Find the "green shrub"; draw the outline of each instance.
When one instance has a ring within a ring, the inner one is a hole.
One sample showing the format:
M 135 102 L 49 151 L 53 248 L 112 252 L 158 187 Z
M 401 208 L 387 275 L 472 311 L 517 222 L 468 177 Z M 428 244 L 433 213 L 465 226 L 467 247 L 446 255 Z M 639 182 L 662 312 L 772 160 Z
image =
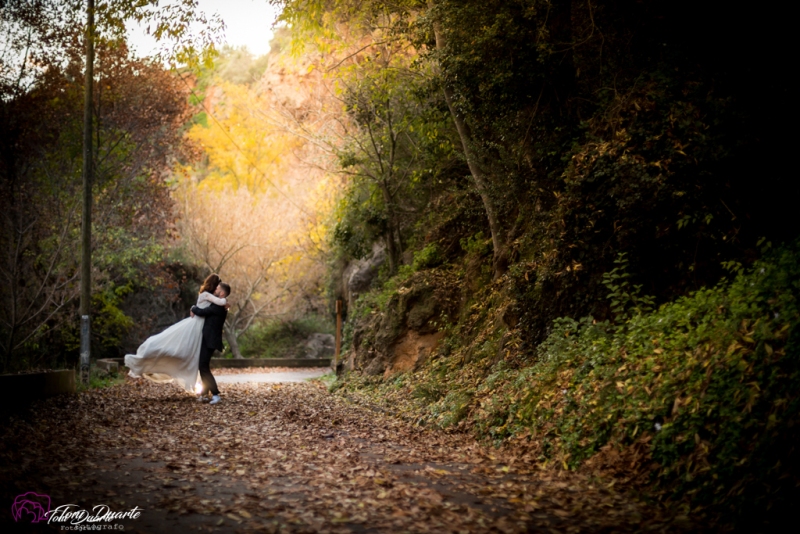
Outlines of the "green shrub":
M 734 265 L 730 270 L 734 277 L 653 309 L 651 300 L 627 282 L 624 256 L 608 280 L 609 298 L 617 300 L 614 322 L 565 318 L 555 320 L 547 337 L 525 361 L 518 350 L 498 360 L 499 349 L 519 344 L 519 331 L 498 337 L 503 330 L 482 316 L 498 305 L 485 302 L 471 306 L 470 323 L 462 322 L 443 342 L 440 349 L 420 370 L 408 376 L 400 388 L 375 378 L 351 376 L 342 387 L 365 395 L 424 424 L 473 430 L 480 437 L 500 444 L 509 438 L 528 440 L 543 462 L 576 469 L 590 459 L 617 458 L 617 467 L 627 475 L 650 481 L 654 490 L 678 501 L 688 501 L 695 510 L 705 508 L 744 529 L 749 518 L 777 517 L 797 498 L 800 467 L 795 449 L 800 433 L 800 242 L 770 253 L 747 270 Z M 467 323 L 476 327 L 466 333 Z
M 422 249 L 414 254 L 412 265 L 414 271 L 418 271 L 423 269 L 435 267 L 439 265 L 443 262 L 443 257 L 436 243 L 430 243 Z
M 117 373 L 111 373 L 92 365 L 89 372 L 89 382 L 86 386 L 80 379 L 80 372 L 76 372 L 77 388 L 79 392 L 110 387 L 124 383 L 125 381 L 124 375 Z
M 354 306 L 354 318 L 364 317 L 374 311 L 385 311 L 388 303 L 403 283 L 407 281 L 414 273 L 414 267 L 407 265 L 401 265 L 398 269 L 397 273 L 392 276 L 388 275 L 388 264 L 383 264 L 378 278 L 382 283 L 378 284 L 379 289 L 370 291 L 359 296 Z
M 460 243 L 461 247 L 467 254 L 476 256 L 477 257 L 486 256 L 491 249 L 491 238 L 487 238 L 481 231 L 467 238 L 461 238 Z
M 481 406 L 474 414 L 477 431 L 488 437 L 499 438 L 529 432 L 532 439 L 541 441 L 543 455 L 576 466 L 608 444 L 647 451 L 636 468 L 649 471 L 655 484 L 677 497 L 688 497 L 698 506 L 726 504 L 742 515 L 788 503 L 800 474 L 794 444 L 800 436 L 800 341 L 798 337 L 800 321 L 800 243 L 763 259 L 730 282 L 726 281 L 660 307 L 656 312 L 631 314 L 623 324 L 597 323 L 590 318 L 557 320 L 547 340 L 539 346 L 536 364 L 512 374 L 500 366 L 477 391 Z
M 94 354 L 99 357 L 115 357 L 119 355 L 122 341 L 134 323 L 133 319 L 126 315 L 121 308 L 125 296 L 133 292 L 133 284 L 129 283 L 125 285 L 112 286 L 92 295 L 92 308 L 96 310 L 92 322 L 92 330 L 93 344 L 97 350 Z
M 312 333 L 334 333 L 334 327 L 331 322 L 322 317 L 316 316 L 309 316 L 304 318 L 295 320 L 266 322 L 256 325 L 246 332 L 239 340 L 240 349 L 244 358 L 286 358 L 301 357 L 304 343 Z
M 642 285 L 631 285 L 629 280 L 630 276 L 628 269 L 629 260 L 626 253 L 619 253 L 614 263 L 618 266 L 603 275 L 603 284 L 609 292 L 607 296 L 610 302 L 611 309 L 617 318 L 625 318 L 634 313 L 640 314 L 652 311 L 655 297 L 641 295 Z

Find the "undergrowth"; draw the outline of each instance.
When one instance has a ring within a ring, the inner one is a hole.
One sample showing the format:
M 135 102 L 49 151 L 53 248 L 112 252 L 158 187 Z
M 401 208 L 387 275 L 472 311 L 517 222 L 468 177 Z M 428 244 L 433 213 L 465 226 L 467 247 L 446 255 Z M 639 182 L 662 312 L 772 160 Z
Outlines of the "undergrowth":
M 83 383 L 80 379 L 80 373 L 76 371 L 77 390 L 79 392 L 110 387 L 124 383 L 125 381 L 124 375 L 120 373 L 114 373 L 108 372 L 93 365 L 90 367 L 89 376 L 89 381 L 88 385 Z
M 797 496 L 798 464 L 795 443 L 799 442 L 800 366 L 800 243 L 769 253 L 746 271 L 733 265 L 733 277 L 652 310 L 651 300 L 626 285 L 624 257 L 606 281 L 616 313 L 613 321 L 563 318 L 556 321 L 547 339 L 522 359 L 511 334 L 500 347 L 497 333 L 503 330 L 484 309 L 481 324 L 484 331 L 468 336 L 452 331 L 442 350 L 417 372 L 387 380 L 352 375 L 339 386 L 370 396 L 420 424 L 467 430 L 498 445 L 513 441 L 533 449 L 540 462 L 573 469 L 613 456 L 626 459 L 626 473 L 671 499 L 690 502 L 695 511 L 708 508 L 742 525 L 748 517 L 787 506 Z M 504 349 L 504 358 L 492 357 Z
M 318 333 L 334 334 L 334 329 L 330 321 L 318 316 L 308 316 L 297 320 L 275 321 L 263 323 L 253 327 L 244 334 L 239 341 L 240 349 L 244 358 L 285 358 L 302 357 L 304 343 L 311 334 Z

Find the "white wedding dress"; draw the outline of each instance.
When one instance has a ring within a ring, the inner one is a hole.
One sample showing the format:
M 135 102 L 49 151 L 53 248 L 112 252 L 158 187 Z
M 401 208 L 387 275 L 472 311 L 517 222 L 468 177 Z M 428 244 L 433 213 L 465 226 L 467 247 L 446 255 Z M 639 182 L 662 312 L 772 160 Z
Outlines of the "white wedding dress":
M 155 382 L 163 383 L 175 381 L 188 392 L 194 392 L 198 377 L 199 357 L 202 340 L 203 317 L 196 316 L 187 318 L 173 325 L 160 333 L 150 337 L 140 345 L 135 355 L 129 354 L 124 357 L 125 364 L 130 370 L 129 375 L 136 378 L 143 377 Z M 212 303 L 222 306 L 226 305 L 226 299 L 217 297 L 207 292 L 203 292 L 198 296 L 197 307 L 206 308 Z

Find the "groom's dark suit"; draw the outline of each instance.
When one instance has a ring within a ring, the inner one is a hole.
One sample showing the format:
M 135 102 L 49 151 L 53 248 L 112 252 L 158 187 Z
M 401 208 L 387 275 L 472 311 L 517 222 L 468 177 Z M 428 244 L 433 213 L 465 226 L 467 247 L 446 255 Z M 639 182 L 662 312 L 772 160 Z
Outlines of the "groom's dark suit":
M 227 313 L 225 308 L 212 303 L 208 307 L 204 308 L 192 307 L 192 312 L 196 315 L 205 318 L 202 334 L 204 339 L 201 345 L 199 364 L 199 370 L 203 386 L 203 395 L 210 391 L 214 395 L 219 395 L 219 391 L 215 380 L 210 370 L 210 360 L 215 350 L 223 351 L 222 337 L 222 333 Z

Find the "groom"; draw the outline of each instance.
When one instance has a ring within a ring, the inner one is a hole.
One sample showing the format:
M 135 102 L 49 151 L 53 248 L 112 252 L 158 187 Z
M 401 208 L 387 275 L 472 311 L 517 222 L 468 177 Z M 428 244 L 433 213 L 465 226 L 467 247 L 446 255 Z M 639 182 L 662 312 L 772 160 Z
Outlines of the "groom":
M 199 396 L 199 400 L 204 400 L 209 392 L 213 395 L 210 404 L 216 404 L 221 401 L 216 382 L 210 370 L 210 360 L 215 350 L 223 351 L 222 336 L 223 328 L 227 314 L 227 308 L 212 303 L 205 308 L 192 307 L 191 312 L 192 316 L 196 315 L 205 318 L 202 334 L 203 338 L 199 360 L 199 370 L 203 387 L 202 391 Z M 227 298 L 230 294 L 231 290 L 229 285 L 225 283 L 220 283 L 215 291 L 216 297 Z

